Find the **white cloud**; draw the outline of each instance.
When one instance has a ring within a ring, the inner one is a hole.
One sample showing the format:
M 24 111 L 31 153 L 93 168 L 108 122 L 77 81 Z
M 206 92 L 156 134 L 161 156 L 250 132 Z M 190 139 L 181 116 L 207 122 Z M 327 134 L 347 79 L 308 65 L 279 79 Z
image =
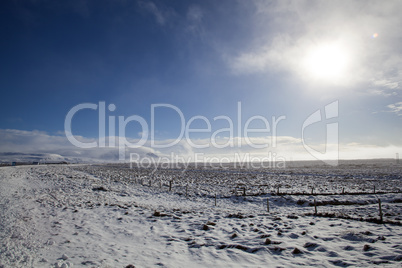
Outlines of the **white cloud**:
M 276 160 L 314 160 L 314 157 L 309 154 L 303 146 L 301 139 L 289 136 L 279 136 L 275 138 L 276 144 L 274 147 L 274 138 L 269 136 L 263 137 L 250 137 L 249 141 L 255 144 L 268 144 L 269 146 L 263 149 L 257 149 L 250 145 L 245 138 L 234 137 L 234 147 L 217 148 L 213 147 L 210 139 L 191 141 L 198 144 L 210 144 L 211 146 L 205 149 L 197 149 L 192 146 L 185 140 L 178 141 L 176 145 L 165 148 L 152 148 L 149 140 L 142 147 L 133 149 L 125 148 L 124 151 L 127 163 L 129 160 L 129 154 L 133 153 L 137 154 L 141 157 L 147 157 L 147 155 L 155 155 L 159 157 L 167 157 L 176 156 L 193 161 L 197 159 L 225 158 L 233 161 L 238 157 L 248 156 L 262 159 L 266 158 L 270 155 L 276 158 Z M 77 161 L 91 161 L 114 162 L 119 161 L 119 151 L 117 146 L 113 147 L 83 149 L 73 146 L 64 135 L 51 135 L 41 131 L 26 131 L 11 129 L 0 129 L 0 154 L 3 161 L 9 161 L 8 156 L 11 157 L 15 154 L 23 154 L 30 155 L 46 154 L 46 156 L 55 159 L 65 159 L 72 162 Z M 369 145 L 354 143 L 340 144 L 340 156 L 342 159 L 373 158 L 385 157 L 392 158 L 396 152 L 401 152 L 402 148 L 390 145 L 386 146 Z M 402 110 L 402 102 L 390 106 L 400 113 Z M 96 139 L 74 136 L 79 140 L 83 142 L 91 142 Z M 162 140 L 156 142 L 157 145 L 168 144 L 175 140 Z M 324 144 L 311 144 L 310 146 L 317 148 L 326 148 Z M 227 138 L 218 138 L 216 143 L 227 143 Z M 138 142 L 138 140 L 132 139 L 128 141 L 132 143 Z M 334 144 L 329 144 L 328 147 L 337 146 Z M 117 144 L 120 137 L 115 137 Z M 240 141 L 242 146 L 238 146 Z
M 391 112 L 395 113 L 399 116 L 402 116 L 402 102 L 396 102 L 398 103 L 390 104 L 387 106 L 391 111 Z
M 399 83 L 400 83 L 399 81 L 383 80 L 376 80 L 378 81 L 374 81 L 374 85 L 384 87 L 391 89 L 395 89 L 399 88 Z
M 42 131 L 26 131 L 11 129 L 0 129 L 0 136 L 2 137 L 0 140 L 0 152 L 14 153 L 35 154 L 41 153 L 44 154 L 56 154 L 69 159 L 83 161 L 117 161 L 119 157 L 119 152 L 117 147 L 111 148 L 99 148 L 83 149 L 76 147 L 69 142 L 65 135 L 51 135 Z M 132 151 L 142 155 L 150 152 L 154 152 L 154 150 L 147 148 L 139 148 Z M 96 141 L 95 139 L 78 136 L 74 137 L 81 142 L 85 142 L 86 143 Z
M 291 68 L 297 63 L 297 60 L 300 56 L 297 51 L 300 50 L 299 45 L 291 45 L 292 41 L 290 37 L 286 35 L 279 35 L 274 37 L 271 43 L 262 47 L 253 49 L 251 51 L 243 52 L 235 58 L 229 58 L 229 62 L 230 66 L 235 73 L 248 73 L 263 72 L 268 70 L 275 71 L 275 70 L 279 71 Z
M 397 92 L 393 91 L 385 90 L 380 88 L 376 88 L 374 89 L 370 89 L 369 92 L 374 95 L 380 95 L 386 97 L 397 96 L 398 94 Z
M 224 56 L 230 68 L 235 74 L 264 72 L 269 71 L 285 71 L 296 75 L 301 79 L 306 78 L 310 80 L 302 63 L 308 51 L 326 43 L 335 43 L 341 46 L 349 61 L 344 77 L 335 81 L 339 85 L 365 84 L 383 92 L 400 90 L 402 85 L 402 75 L 400 68 L 402 62 L 400 45 L 402 36 L 399 25 L 402 25 L 402 18 L 399 12 L 402 8 L 402 1 L 396 1 L 282 1 L 272 2 L 256 0 L 254 19 L 249 29 L 255 33 L 248 47 L 244 47 L 235 54 Z M 372 36 L 377 33 L 376 38 Z

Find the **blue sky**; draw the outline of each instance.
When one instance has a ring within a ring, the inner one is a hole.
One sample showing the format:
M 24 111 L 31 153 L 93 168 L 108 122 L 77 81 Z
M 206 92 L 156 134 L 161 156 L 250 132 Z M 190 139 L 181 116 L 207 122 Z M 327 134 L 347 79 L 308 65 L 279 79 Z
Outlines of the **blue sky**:
M 238 102 L 241 102 L 243 119 L 258 115 L 271 120 L 272 116 L 287 116 L 279 125 L 276 135 L 282 140 L 293 140 L 277 150 L 287 159 L 304 159 L 305 154 L 300 148 L 301 130 L 303 123 L 309 115 L 335 101 L 339 102 L 339 154 L 341 158 L 361 158 L 394 157 L 402 145 L 401 50 L 402 34 L 399 28 L 402 23 L 399 13 L 402 9 L 400 1 L 279 1 L 90 1 L 38 1 L 5 1 L 1 2 L 0 85 L 2 95 L 0 106 L 1 151 L 60 153 L 71 156 L 84 154 L 67 142 L 64 132 L 64 122 L 69 109 L 81 103 L 114 103 L 117 109 L 106 116 L 142 116 L 150 125 L 151 105 L 159 103 L 171 104 L 180 109 L 187 121 L 194 116 L 204 116 L 212 122 L 212 131 L 227 126 L 223 120 L 213 121 L 214 116 L 226 115 L 236 121 Z M 73 134 L 88 140 L 98 140 L 98 113 L 92 110 L 83 110 L 75 115 L 72 125 Z M 160 109 L 157 115 L 156 139 L 161 142 L 178 137 L 180 122 L 173 110 Z M 320 147 L 325 143 L 325 122 L 320 122 L 305 132 L 309 144 Z M 142 130 L 137 123 L 127 125 L 126 132 L 128 138 L 138 139 Z M 108 160 L 110 152 L 100 148 L 88 156 Z M 149 139 L 142 149 L 164 156 L 170 152 L 149 147 Z M 190 137 L 206 143 L 212 133 L 198 133 Z M 208 150 L 208 154 L 226 155 L 232 152 L 231 147 L 218 150 Z M 253 137 L 267 138 L 273 133 L 252 133 Z M 202 128 L 205 124 L 199 120 L 192 126 Z M 261 122 L 255 121 L 254 127 L 261 128 Z M 187 148 L 185 154 L 191 154 L 196 151 Z M 234 137 L 244 136 L 235 132 Z M 249 149 L 237 149 L 244 153 Z M 170 150 L 183 153 L 181 149 Z

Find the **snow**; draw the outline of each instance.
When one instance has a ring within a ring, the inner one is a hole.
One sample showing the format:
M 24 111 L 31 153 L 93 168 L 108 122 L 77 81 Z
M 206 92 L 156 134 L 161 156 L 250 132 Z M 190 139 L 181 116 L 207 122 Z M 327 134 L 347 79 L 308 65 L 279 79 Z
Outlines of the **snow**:
M 381 199 L 385 221 L 401 222 L 401 204 L 394 201 L 402 198 L 400 168 L 382 164 L 374 167 L 352 166 L 329 170 L 323 167 L 296 167 L 283 170 L 264 170 L 257 173 L 238 170 L 230 172 L 216 172 L 212 170 L 189 170 L 183 173 L 179 170 L 164 170 L 153 173 L 146 169 L 131 169 L 123 165 L 52 165 L 4 167 L 0 168 L 0 267 L 125 267 L 130 264 L 136 267 L 206 267 L 210 266 L 229 267 L 296 267 L 302 265 L 323 267 L 358 266 L 400 267 L 402 257 L 402 226 L 397 224 L 379 224 L 357 220 L 378 217 L 378 198 Z M 334 212 L 354 219 L 314 217 L 314 206 L 309 205 L 315 200 L 319 203 L 318 212 Z M 236 195 L 234 190 L 238 184 L 246 185 L 247 196 Z M 316 193 L 334 193 L 330 195 L 311 195 L 312 184 Z M 282 192 L 290 193 L 286 195 L 275 195 L 279 184 Z M 346 193 L 367 192 L 357 195 L 341 194 L 342 187 Z M 371 193 L 375 184 L 380 194 Z M 268 213 L 266 203 L 268 198 L 270 209 Z M 173 178 L 172 188 L 169 192 L 169 184 Z M 260 188 L 254 185 L 269 185 Z

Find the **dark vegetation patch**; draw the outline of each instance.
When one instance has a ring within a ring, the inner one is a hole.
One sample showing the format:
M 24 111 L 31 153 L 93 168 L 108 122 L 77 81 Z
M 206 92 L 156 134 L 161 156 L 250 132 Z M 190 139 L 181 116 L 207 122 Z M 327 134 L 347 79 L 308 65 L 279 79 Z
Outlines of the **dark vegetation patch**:
M 105 192 L 109 190 L 102 186 L 98 186 L 100 187 L 95 187 L 91 189 L 94 191 L 101 191 Z
M 300 254 L 303 252 L 297 248 L 293 248 L 295 249 L 291 252 L 296 255 L 296 254 Z
M 236 213 L 238 214 L 230 214 L 226 217 L 231 218 L 236 218 L 240 219 L 247 218 L 253 218 L 256 216 L 250 215 L 247 216 L 240 213 Z
M 320 212 L 316 214 L 314 213 L 307 213 L 303 215 L 308 216 L 313 216 L 329 218 L 334 218 L 351 220 L 368 222 L 380 224 L 390 224 L 400 226 L 402 226 L 402 223 L 397 221 L 388 220 L 384 220 L 382 221 L 378 218 L 365 218 L 359 217 L 361 218 L 355 218 L 348 215 L 338 213 L 326 212 L 322 213 Z
M 158 211 L 154 211 L 153 216 L 156 217 L 164 217 L 169 215 L 167 214 L 165 214 Z
M 377 200 L 369 201 L 368 200 L 364 202 L 352 201 L 347 200 L 343 201 L 340 201 L 336 199 L 332 199 L 334 200 L 320 201 L 316 201 L 316 205 L 319 206 L 333 205 L 334 206 L 341 206 L 360 205 L 364 205 L 377 203 Z M 309 202 L 309 206 L 313 206 L 315 205 L 314 202 Z

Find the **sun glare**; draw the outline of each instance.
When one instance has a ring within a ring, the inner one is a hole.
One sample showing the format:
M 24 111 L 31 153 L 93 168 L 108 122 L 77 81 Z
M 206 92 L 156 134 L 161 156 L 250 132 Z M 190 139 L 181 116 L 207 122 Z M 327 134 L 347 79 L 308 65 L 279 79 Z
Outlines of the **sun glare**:
M 307 55 L 304 62 L 304 66 L 305 70 L 312 78 L 322 80 L 333 81 L 337 79 L 342 79 L 342 76 L 345 74 L 348 61 L 348 57 L 347 57 L 346 52 L 342 47 L 335 45 L 322 45 L 311 49 Z

